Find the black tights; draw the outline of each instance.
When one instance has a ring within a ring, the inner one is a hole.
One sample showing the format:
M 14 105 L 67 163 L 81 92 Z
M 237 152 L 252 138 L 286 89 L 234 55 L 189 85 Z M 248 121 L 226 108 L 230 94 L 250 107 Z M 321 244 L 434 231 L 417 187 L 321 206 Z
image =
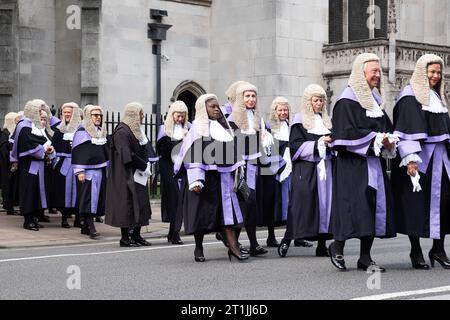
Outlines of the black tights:
M 268 239 L 273 239 L 277 238 L 275 236 L 275 227 L 273 226 L 268 226 Z
M 374 238 L 375 237 L 364 237 L 360 238 L 360 261 L 368 266 L 372 260 L 370 254 L 371 248 L 373 244 Z M 338 241 L 336 240 L 333 245 L 334 249 L 335 250 L 337 254 L 343 255 L 345 243 L 345 241 Z
M 418 237 L 413 236 L 409 236 L 409 238 L 411 245 L 411 255 L 415 256 L 416 257 L 423 257 L 422 250 L 420 243 L 420 238 Z M 445 236 L 442 236 L 442 239 L 434 239 L 433 241 L 433 245 L 431 251 L 434 253 L 445 253 L 444 243 L 445 239 Z
M 203 251 L 203 245 L 204 233 L 195 233 L 194 236 L 195 241 L 195 245 L 194 256 L 197 257 L 202 257 L 204 256 Z

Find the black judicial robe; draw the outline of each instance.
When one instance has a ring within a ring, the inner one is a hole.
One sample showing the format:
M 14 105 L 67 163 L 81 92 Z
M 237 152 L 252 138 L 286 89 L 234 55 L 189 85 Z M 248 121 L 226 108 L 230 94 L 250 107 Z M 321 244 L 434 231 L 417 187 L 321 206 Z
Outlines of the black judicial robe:
M 111 138 L 110 154 L 109 175 L 107 183 L 106 202 L 106 212 L 105 223 L 114 227 L 129 228 L 147 226 L 152 214 L 149 200 L 148 185 L 144 186 L 135 182 L 134 177 L 136 170 L 146 171 L 149 160 L 149 154 L 147 150 L 147 146 L 142 146 L 132 132 L 129 126 L 121 122 L 116 128 Z
M 209 138 L 205 138 L 199 135 L 194 123 L 184 139 L 181 149 L 174 166 L 175 174 L 180 172 L 181 164 L 186 170 L 186 174 L 182 176 L 185 181 L 185 190 L 183 194 L 183 215 L 185 234 L 218 232 L 225 226 L 241 227 L 243 223 L 243 217 L 237 193 L 233 191 L 234 174 L 237 168 L 244 165 L 244 161 L 238 159 L 235 140 L 228 142 L 222 142 Z M 202 181 L 204 187 L 199 194 L 189 190 L 189 184 L 196 181 Z M 229 156 L 229 152 L 233 152 L 233 157 Z
M 256 179 L 256 190 L 257 222 L 257 227 L 278 227 L 286 224 L 289 193 L 290 177 L 285 180 L 281 183 L 278 179 L 280 175 L 286 167 L 286 163 L 283 156 L 288 145 L 288 141 L 281 141 L 274 138 L 275 143 L 272 147 L 272 152 L 270 156 L 263 155 L 259 160 L 258 171 Z M 271 132 L 269 128 L 266 129 Z
M 45 137 L 32 134 L 32 125 L 31 120 L 25 118 L 17 124 L 14 136 L 14 142 L 12 154 L 12 159 L 19 159 L 19 178 L 20 192 L 19 196 L 20 210 L 23 215 L 29 215 L 43 209 L 47 208 L 46 182 L 45 179 L 45 166 L 47 161 L 43 145 L 48 141 Z
M 7 210 L 11 210 L 16 204 L 17 206 L 19 202 L 19 195 L 18 172 L 11 172 L 10 152 L 12 148 L 12 144 L 9 140 L 10 132 L 6 129 L 0 132 L 0 174 L 1 184 L 3 203 L 3 208 Z
M 318 166 L 321 160 L 318 150 L 318 141 L 322 135 L 316 135 L 308 132 L 303 126 L 301 115 L 297 114 L 294 119 L 291 129 L 289 145 L 290 149 L 293 169 L 291 175 L 291 187 L 289 195 L 289 205 L 287 226 L 284 238 L 289 240 L 304 239 L 315 241 L 320 237 L 328 240 L 333 238 L 330 229 L 332 190 L 332 159 L 331 150 L 327 147 L 327 155 L 324 162 L 326 173 L 326 180 L 320 180 L 318 170 Z
M 76 206 L 79 210 L 80 214 L 91 214 L 97 216 L 105 216 L 106 185 L 109 150 L 108 142 L 102 145 L 97 145 L 92 143 L 92 139 L 83 126 L 80 126 L 76 132 L 72 144 L 72 162 L 75 173 L 81 170 L 85 170 L 86 179 L 85 183 L 81 183 L 76 178 Z
M 51 129 L 55 132 L 52 140 L 54 148 L 55 148 L 58 161 L 55 166 L 53 172 L 52 204 L 58 209 L 67 208 L 76 208 L 76 178 L 74 175 L 72 163 L 72 141 L 68 140 L 64 140 L 64 134 L 55 126 Z
M 237 156 L 245 161 L 245 176 L 247 184 L 251 191 L 249 198 L 245 201 L 240 195 L 239 198 L 240 206 L 244 215 L 245 226 L 256 227 L 258 223 L 258 220 L 264 220 L 259 216 L 262 215 L 262 211 L 258 212 L 256 194 L 257 182 L 259 174 L 259 159 L 262 155 L 260 141 L 260 132 L 258 131 L 253 134 L 245 134 L 239 129 L 234 121 L 233 115 L 228 116 L 228 122 L 235 133 L 237 146 Z
M 399 135 L 401 140 L 399 144 L 399 154 L 392 166 L 392 182 L 395 199 L 397 223 L 397 232 L 412 236 L 436 239 L 440 239 L 445 235 L 450 233 L 450 185 L 449 181 L 450 171 L 450 119 L 448 113 L 434 113 L 422 110 L 422 106 L 417 100 L 410 85 L 402 91 L 394 109 L 394 119 L 395 133 Z M 419 192 L 413 192 L 413 186 L 407 171 L 407 167 L 399 167 L 402 158 L 415 152 L 423 162 L 419 164 L 420 184 L 423 190 Z
M 174 140 L 164 134 L 164 126 L 161 126 L 156 147 L 158 153 L 160 157 L 159 162 L 161 185 L 161 217 L 163 222 L 170 223 L 177 222 L 177 225 L 181 226 L 182 222 L 182 212 L 181 208 L 182 204 L 182 194 L 185 188 L 185 180 L 181 178 L 181 173 L 177 179 L 174 175 L 174 164 L 172 160 L 172 152 L 177 153 L 177 149 L 181 147 L 183 140 Z
M 332 145 L 337 154 L 333 171 L 333 193 L 330 231 L 336 240 L 343 241 L 352 238 L 359 238 L 369 236 L 374 236 L 382 238 L 395 237 L 393 202 L 391 186 L 386 173 L 386 161 L 381 157 L 376 157 L 372 149 L 373 142 L 377 133 L 393 133 L 392 124 L 386 113 L 381 118 L 371 118 L 366 115 L 366 110 L 362 107 L 349 86 L 333 108 L 333 126 L 332 135 L 333 141 Z

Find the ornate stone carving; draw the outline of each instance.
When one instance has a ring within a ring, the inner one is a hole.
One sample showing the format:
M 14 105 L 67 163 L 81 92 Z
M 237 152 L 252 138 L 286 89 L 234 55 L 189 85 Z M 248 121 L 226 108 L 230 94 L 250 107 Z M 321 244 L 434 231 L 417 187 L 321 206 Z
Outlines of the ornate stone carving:
M 396 0 L 389 0 L 388 3 L 388 34 L 395 34 L 398 32 L 397 27 L 397 12 Z

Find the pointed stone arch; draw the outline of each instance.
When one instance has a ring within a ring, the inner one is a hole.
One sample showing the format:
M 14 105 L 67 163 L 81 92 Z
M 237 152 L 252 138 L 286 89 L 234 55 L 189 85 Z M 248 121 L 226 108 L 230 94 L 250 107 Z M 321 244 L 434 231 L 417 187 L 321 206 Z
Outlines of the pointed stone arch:
M 191 122 L 195 115 L 195 102 L 201 95 L 206 94 L 206 90 L 202 86 L 196 82 L 191 80 L 186 80 L 179 84 L 175 89 L 172 96 L 171 101 L 172 102 L 179 100 L 181 100 L 185 102 L 188 108 L 189 112 L 189 118 Z

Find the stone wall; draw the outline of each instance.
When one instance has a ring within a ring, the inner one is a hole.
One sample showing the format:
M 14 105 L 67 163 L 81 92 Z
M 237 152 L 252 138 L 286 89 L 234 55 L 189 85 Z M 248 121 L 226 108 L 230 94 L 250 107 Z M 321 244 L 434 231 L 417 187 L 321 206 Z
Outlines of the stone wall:
M 10 1 L 2 1 L 0 4 L 0 115 L 1 125 L 3 125 L 3 116 L 9 111 L 16 110 L 18 103 L 18 90 L 17 86 L 18 82 L 17 74 L 18 66 L 17 41 L 16 39 L 17 31 L 18 13 L 17 2 L 12 0 Z
M 99 102 L 111 110 L 120 111 L 129 101 L 138 101 L 144 104 L 146 112 L 151 112 L 151 107 L 156 101 L 156 80 L 155 57 L 152 53 L 152 40 L 147 38 L 147 24 L 152 21 L 149 15 L 150 8 L 168 10 L 168 17 L 163 19 L 164 23 L 173 25 L 167 35 L 167 41 L 162 41 L 162 53 L 170 59 L 162 62 L 162 113 L 168 108 L 174 89 L 185 80 L 192 80 L 198 83 L 208 91 L 210 85 L 209 81 L 210 75 L 210 53 L 209 34 L 210 8 L 203 6 L 184 4 L 175 2 L 151 0 L 109 0 L 104 2 L 101 13 L 101 25 L 99 46 L 100 56 Z
M 46 101 L 51 105 L 55 100 L 55 13 L 55 0 L 39 0 L 39 4 L 34 4 L 27 0 L 18 0 L 19 8 L 19 44 L 20 52 L 19 57 L 20 61 L 19 82 L 19 105 L 22 109 L 26 102 L 31 99 L 40 98 Z
M 223 102 L 226 98 L 224 92 L 229 85 L 237 80 L 246 80 L 255 84 L 259 89 L 259 106 L 267 116 L 271 102 L 278 94 L 290 99 L 292 106 L 297 106 L 304 89 L 311 82 L 321 82 L 322 66 L 322 59 L 321 55 L 322 45 L 328 38 L 327 22 L 328 18 L 328 1 L 322 0 L 312 2 L 302 0 L 284 1 L 245 0 L 247 1 L 219 1 L 213 2 L 211 79 L 213 92 L 217 93 Z

